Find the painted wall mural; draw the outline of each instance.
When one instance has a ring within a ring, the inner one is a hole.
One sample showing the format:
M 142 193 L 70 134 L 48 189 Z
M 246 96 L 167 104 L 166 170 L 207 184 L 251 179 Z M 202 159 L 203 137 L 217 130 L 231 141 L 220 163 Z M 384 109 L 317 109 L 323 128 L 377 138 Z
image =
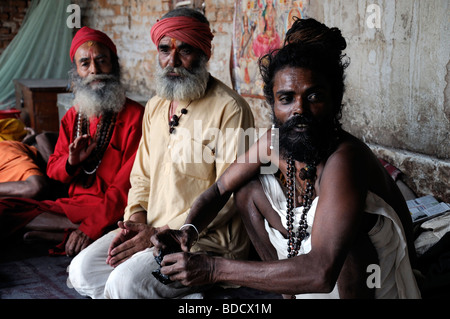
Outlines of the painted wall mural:
M 232 78 L 234 87 L 242 96 L 256 97 L 263 98 L 262 87 L 262 81 L 259 73 L 258 62 L 259 57 L 281 46 L 284 40 L 284 35 L 291 26 L 293 22 L 293 17 L 305 18 L 305 10 L 310 0 L 236 0 L 235 5 L 234 28 L 232 56 Z

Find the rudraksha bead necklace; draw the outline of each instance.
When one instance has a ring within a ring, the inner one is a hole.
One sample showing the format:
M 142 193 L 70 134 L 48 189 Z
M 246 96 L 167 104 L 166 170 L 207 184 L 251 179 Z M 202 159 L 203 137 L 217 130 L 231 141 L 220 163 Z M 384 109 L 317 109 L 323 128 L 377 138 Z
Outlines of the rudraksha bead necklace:
M 101 118 L 98 124 L 94 138 L 97 144 L 95 148 L 88 158 L 82 163 L 82 169 L 85 176 L 83 179 L 84 188 L 89 188 L 92 184 L 94 180 L 93 176 L 96 172 L 100 164 L 107 147 L 108 147 L 111 137 L 113 133 L 117 116 L 117 113 L 113 112 L 104 112 L 101 116 Z M 74 140 L 78 137 L 88 133 L 89 127 L 89 119 L 84 115 L 79 112 L 77 114 L 77 119 L 75 122 L 76 128 L 74 131 Z
M 306 166 L 300 170 L 299 175 L 300 179 L 306 181 L 305 188 L 300 194 L 299 201 L 303 209 L 297 232 L 295 232 L 293 226 L 295 213 L 294 213 L 296 202 L 296 176 L 295 161 L 290 156 L 287 160 L 287 178 L 286 182 L 287 192 L 287 206 L 286 219 L 288 234 L 288 245 L 287 249 L 289 258 L 297 256 L 303 240 L 307 238 L 309 234 L 307 231 L 307 216 L 312 204 L 314 196 L 314 185 L 316 178 L 316 164 L 314 163 Z M 295 299 L 295 295 L 292 295 L 292 299 Z
M 294 231 L 294 225 L 293 227 L 295 213 L 294 212 L 296 201 L 295 162 L 291 157 L 287 159 L 287 179 L 286 183 L 287 189 L 287 209 L 286 218 L 288 234 L 288 258 L 296 256 L 300 248 L 302 240 L 308 237 L 307 227 L 308 227 L 306 219 L 309 209 L 310 211 L 314 196 L 314 184 L 316 177 L 316 165 L 311 163 L 300 170 L 299 175 L 300 179 L 306 181 L 305 187 L 301 192 L 299 199 L 300 204 L 303 208 L 297 232 Z

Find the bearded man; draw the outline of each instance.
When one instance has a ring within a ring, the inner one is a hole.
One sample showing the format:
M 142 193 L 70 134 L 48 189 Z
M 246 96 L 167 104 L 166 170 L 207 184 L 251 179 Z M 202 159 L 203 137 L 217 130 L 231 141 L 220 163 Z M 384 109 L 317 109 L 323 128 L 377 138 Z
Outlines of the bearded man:
M 412 239 L 412 222 L 405 201 L 395 183 L 370 150 L 364 143 L 341 128 L 340 120 L 344 87 L 344 71 L 349 62 L 342 53 L 347 44 L 338 28 L 330 28 L 313 19 L 296 21 L 288 32 L 285 46 L 260 59 L 266 99 L 273 109 L 275 127 L 254 144 L 242 159 L 259 158 L 254 162 L 238 159 L 194 204 L 186 221 L 200 231 L 213 220 L 222 203 L 236 190 L 235 197 L 251 240 L 262 261 L 238 261 L 187 252 L 197 237 L 192 227 L 180 230 L 165 230 L 156 234 L 151 241 L 156 245 L 155 253 L 161 250 L 184 251 L 164 256 L 160 272 L 171 280 L 190 286 L 204 285 L 222 282 L 245 286 L 298 298 L 421 298 L 412 269 L 415 258 L 415 251 Z M 280 169 L 278 174 L 259 175 L 261 163 L 273 162 Z
M 127 194 L 130 187 L 129 177 L 142 133 L 142 120 L 144 108 L 138 103 L 126 98 L 124 88 L 120 81 L 120 70 L 116 47 L 112 41 L 105 33 L 84 26 L 74 37 L 70 49 L 70 57 L 74 65 L 70 73 L 75 96 L 73 107 L 69 109 L 62 119 L 58 139 L 53 153 L 48 160 L 47 176 L 68 185 L 68 198 L 60 198 L 55 201 L 23 201 L 16 199 L 11 199 L 0 202 L 1 227 L 8 228 L 1 234 L 10 233 L 23 225 L 32 232 L 27 233 L 27 238 L 35 237 L 55 239 L 63 234 L 54 231 L 69 229 L 69 234 L 62 246 L 68 256 L 75 255 L 101 236 L 122 217 L 127 201 Z
M 253 126 L 253 118 L 250 108 L 242 97 L 207 72 L 207 63 L 211 55 L 211 42 L 213 37 L 207 19 L 199 12 L 193 9 L 179 8 L 168 13 L 151 28 L 151 37 L 158 50 L 158 58 L 156 80 L 156 96 L 151 99 L 146 106 L 143 123 L 143 134 L 130 178 L 131 184 L 124 220 L 118 223 L 119 229 L 100 238 L 73 260 L 69 269 L 69 282 L 81 294 L 96 298 L 178 298 L 202 290 L 207 287 L 185 287 L 176 283 L 165 285 L 151 274 L 160 267 L 154 257 L 150 237 L 161 229 L 187 227 L 183 223 L 195 198 L 212 185 L 236 158 L 240 143 L 239 132 Z M 221 211 L 218 218 L 200 234 L 194 250 L 234 259 L 246 257 L 249 244 L 248 238 L 231 199 Z M 234 133 L 226 135 L 227 129 Z

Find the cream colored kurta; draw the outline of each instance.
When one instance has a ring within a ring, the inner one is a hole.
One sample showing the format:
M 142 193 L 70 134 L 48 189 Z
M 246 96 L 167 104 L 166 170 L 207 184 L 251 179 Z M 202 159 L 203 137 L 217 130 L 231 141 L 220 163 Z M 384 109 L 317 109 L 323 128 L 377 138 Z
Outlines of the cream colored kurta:
M 245 148 L 240 147 L 242 133 L 248 128 L 253 127 L 253 118 L 250 108 L 244 99 L 217 79 L 211 77 L 205 97 L 199 100 L 182 102 L 175 113 L 180 116 L 180 110 L 187 105 L 187 114 L 182 115 L 174 132 L 170 135 L 168 122 L 170 102 L 155 96 L 147 103 L 143 121 L 143 132 L 136 158 L 130 177 L 131 184 L 124 219 L 127 220 L 133 214 L 143 210 L 147 211 L 147 223 L 155 227 L 167 225 L 173 229 L 177 229 L 183 225 L 193 202 L 198 196 L 215 182 L 218 178 Z M 245 231 L 231 199 L 208 228 L 201 233 L 201 238 L 192 250 L 207 250 L 232 258 L 243 258 L 248 246 L 248 241 Z

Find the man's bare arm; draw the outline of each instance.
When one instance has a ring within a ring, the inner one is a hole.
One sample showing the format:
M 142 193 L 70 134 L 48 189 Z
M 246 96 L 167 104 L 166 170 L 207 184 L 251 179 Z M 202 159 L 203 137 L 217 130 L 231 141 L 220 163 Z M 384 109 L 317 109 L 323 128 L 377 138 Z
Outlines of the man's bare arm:
M 4 182 L 0 184 L 0 197 L 15 197 L 30 198 L 37 199 L 45 190 L 47 186 L 47 179 L 43 176 L 37 175 L 33 175 L 29 177 L 24 181 Z

